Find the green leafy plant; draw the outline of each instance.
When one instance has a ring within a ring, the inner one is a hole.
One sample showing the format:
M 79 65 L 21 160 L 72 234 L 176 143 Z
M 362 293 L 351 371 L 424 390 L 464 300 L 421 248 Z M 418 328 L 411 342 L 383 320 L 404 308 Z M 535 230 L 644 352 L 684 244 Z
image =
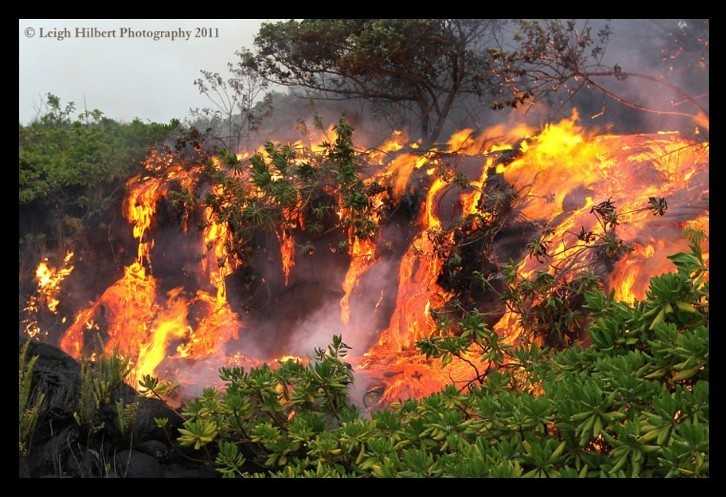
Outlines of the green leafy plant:
M 677 271 L 653 279 L 645 300 L 631 304 L 617 302 L 597 289 L 586 293 L 585 304 L 592 344 L 587 347 L 574 344 L 561 349 L 503 345 L 484 323 L 482 315 L 475 311 L 464 315 L 456 325 L 462 337 L 433 336 L 418 343 L 425 354 L 451 360 L 476 343 L 493 365 L 463 392 L 452 385 L 429 397 L 392 404 L 367 416 L 361 416 L 346 395 L 352 380 L 352 368 L 343 361 L 347 347 L 338 336 L 327 349 L 319 349 L 310 365 L 288 360 L 275 369 L 265 366 L 246 372 L 239 368 L 222 368 L 219 375 L 226 385 L 223 391 L 209 390 L 185 406 L 181 445 L 210 450 L 210 459 L 223 477 L 705 477 L 709 471 L 708 369 L 709 365 L 707 268 L 700 266 L 700 246 L 693 244 L 690 252 L 673 258 Z M 685 306 L 664 314 L 663 320 L 651 329 L 652 308 L 662 306 L 664 296 Z
M 45 393 L 33 389 L 32 385 L 33 377 L 33 371 L 38 358 L 37 354 L 28 359 L 28 351 L 30 344 L 30 339 L 21 346 L 19 358 L 19 452 L 21 456 L 26 456 L 30 453 L 32 439 L 45 399 Z
M 130 374 L 133 368 L 130 360 L 115 352 L 109 355 L 101 355 L 95 360 L 85 359 L 81 361 L 81 373 L 80 394 L 77 409 L 74 413 L 74 417 L 79 426 L 89 429 L 91 433 L 97 431 L 101 426 L 99 410 L 104 406 L 121 403 L 114 399 L 114 392 L 121 387 Z M 123 424 L 119 427 L 126 427 L 124 415 L 130 415 L 131 410 L 122 405 L 120 412 L 117 406 L 117 416 Z
M 114 404 L 116 413 L 116 425 L 123 436 L 130 436 L 134 425 L 139 405 L 138 402 L 125 403 L 118 399 Z
M 205 170 L 206 176 L 215 186 L 203 201 L 202 205 L 211 208 L 218 223 L 226 223 L 231 230 L 230 251 L 243 256 L 253 251 L 251 242 L 258 231 L 274 231 L 279 234 L 305 230 L 312 235 L 334 230 L 362 239 L 374 237 L 383 209 L 371 203 L 371 197 L 385 189 L 376 182 L 364 183 L 359 171 L 364 159 L 362 153 L 355 150 L 352 137 L 354 129 L 342 118 L 334 128 L 335 140 L 326 138 L 313 150 L 267 142 L 264 147 L 264 153 L 258 152 L 242 162 L 225 151 L 222 152 L 222 166 L 210 161 Z M 191 206 L 181 193 L 174 197 L 187 206 Z M 243 172 L 248 174 L 250 181 L 244 180 Z M 310 251 L 304 246 L 303 255 Z

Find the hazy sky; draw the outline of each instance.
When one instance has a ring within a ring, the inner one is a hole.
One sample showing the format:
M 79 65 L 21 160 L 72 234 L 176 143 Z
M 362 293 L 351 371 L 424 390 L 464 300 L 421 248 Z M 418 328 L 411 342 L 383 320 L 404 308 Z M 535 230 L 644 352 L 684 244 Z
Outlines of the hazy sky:
M 74 101 L 79 109 L 83 109 L 84 96 L 88 110 L 98 108 L 111 118 L 128 120 L 138 117 L 145 120 L 163 121 L 187 116 L 189 108 L 208 105 L 206 99 L 199 95 L 193 83 L 203 69 L 222 72 L 233 57 L 236 50 L 243 46 L 250 47 L 262 20 L 245 19 L 229 20 L 21 20 L 19 28 L 19 119 L 24 124 L 34 118 L 45 94 L 49 92 L 59 96 L 63 102 Z M 181 29 L 193 32 L 190 40 L 176 39 L 129 38 L 128 32 L 120 39 L 122 27 L 136 31 L 167 31 Z M 116 38 L 76 38 L 76 28 L 95 28 L 106 31 L 115 30 Z M 218 28 L 219 38 L 194 38 L 197 27 Z M 53 29 L 67 29 L 71 37 L 60 40 L 56 38 L 40 38 L 41 27 L 45 36 Z

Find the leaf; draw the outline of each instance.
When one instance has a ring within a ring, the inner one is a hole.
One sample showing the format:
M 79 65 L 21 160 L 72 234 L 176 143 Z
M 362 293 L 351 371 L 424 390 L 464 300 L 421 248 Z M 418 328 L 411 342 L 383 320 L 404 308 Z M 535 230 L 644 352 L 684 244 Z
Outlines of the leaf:
M 645 435 L 641 436 L 639 440 L 644 443 L 648 442 L 654 439 L 659 436 L 660 430 L 658 429 L 648 431 Z
M 624 452 L 614 466 L 610 469 L 610 473 L 616 473 L 627 463 L 628 453 Z
M 698 313 L 698 310 L 690 304 L 680 301 L 675 303 L 677 304 L 676 305 L 680 310 L 696 314 Z
M 665 309 L 661 308 L 657 315 L 650 325 L 650 329 L 652 330 L 659 324 L 664 320 L 665 314 Z
M 586 463 L 580 471 L 578 475 L 579 478 L 586 478 L 587 476 L 588 470 L 589 468 L 587 464 Z
M 687 379 L 692 377 L 697 374 L 701 370 L 700 366 L 695 366 L 697 367 L 676 372 L 674 376 L 672 377 L 673 381 L 679 381 Z
M 551 460 L 554 461 L 558 459 L 562 454 L 566 447 L 566 442 L 564 441 L 559 444 L 559 445 L 552 454 L 551 456 Z

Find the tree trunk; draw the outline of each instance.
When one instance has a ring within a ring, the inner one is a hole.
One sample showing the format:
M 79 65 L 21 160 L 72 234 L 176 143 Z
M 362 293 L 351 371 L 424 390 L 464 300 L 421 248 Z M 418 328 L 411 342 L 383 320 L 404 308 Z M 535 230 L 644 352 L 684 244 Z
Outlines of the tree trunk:
M 429 135 L 430 119 L 428 113 L 423 110 L 422 109 L 421 128 L 421 135 L 423 143 L 422 145 L 424 149 L 428 148 L 432 145 L 432 141 L 430 139 Z
M 438 118 L 436 124 L 430 134 L 428 141 L 430 145 L 433 145 L 439 138 L 443 129 L 444 125 L 446 121 L 446 115 Z

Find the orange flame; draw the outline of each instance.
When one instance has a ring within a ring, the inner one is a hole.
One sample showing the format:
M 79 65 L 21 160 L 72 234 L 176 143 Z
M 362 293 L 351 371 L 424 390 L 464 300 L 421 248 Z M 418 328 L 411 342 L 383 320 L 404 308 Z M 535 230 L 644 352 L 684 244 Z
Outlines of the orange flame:
M 37 292 L 42 298 L 51 312 L 55 314 L 58 306 L 60 302 L 58 298 L 61 288 L 62 283 L 73 271 L 74 267 L 71 263 L 74 255 L 74 251 L 68 251 L 64 258 L 62 267 L 54 268 L 48 264 L 48 259 L 44 258 L 38 265 L 36 269 L 35 275 L 37 286 Z
M 395 132 L 381 145 L 365 153 L 378 172 L 363 180 L 367 185 L 378 180 L 389 189 L 370 199 L 377 210 L 389 200 L 396 204 L 407 194 L 414 171 L 426 166 L 432 175 L 441 156 L 470 156 L 481 159 L 481 170 L 459 195 L 462 217 L 477 213 L 488 176 L 495 170 L 518 192 L 516 211 L 519 219 L 547 223 L 552 232 L 552 264 L 558 264 L 576 253 L 577 232 L 595 230 L 591 207 L 610 198 L 621 214 L 618 236 L 635 248 L 602 274 L 617 299 L 631 302 L 644 297 L 650 277 L 674 269 L 666 255 L 686 250 L 688 243 L 682 234 L 684 227 L 698 227 L 708 232 L 708 142 L 694 143 L 675 132 L 623 135 L 596 134 L 582 129 L 575 111 L 570 118 L 545 126 L 539 133 L 524 124 L 498 125 L 478 133 L 469 129 L 455 132 L 439 151 L 423 151 L 402 132 Z M 104 330 L 103 351 L 119 350 L 134 360 L 136 378 L 161 372 L 171 372 L 180 383 L 193 383 L 197 368 L 214 370 L 222 364 L 257 366 L 264 361 L 242 352 L 227 353 L 225 346 L 242 332 L 244 324 L 229 305 L 225 281 L 242 263 L 231 249 L 231 229 L 208 207 L 202 214 L 200 271 L 209 284 L 189 294 L 179 288 L 164 293 L 151 270 L 152 229 L 158 201 L 169 193 L 172 179 L 188 190 L 196 184 L 199 170 L 182 168 L 171 155 L 152 153 L 145 163 L 149 175 L 129 179 L 123 210 L 138 245 L 136 260 L 125 268 L 122 276 L 92 303 L 78 312 L 60 341 L 63 350 L 78 358 L 84 351 L 88 335 Z M 427 359 L 416 350 L 415 342 L 437 331 L 431 310 L 443 306 L 452 296 L 437 283 L 443 265 L 433 241 L 454 237 L 442 231 L 448 223 L 438 206 L 445 193 L 459 185 L 434 176 L 416 219 L 418 231 L 401 259 L 394 307 L 386 327 L 378 333 L 377 342 L 359 358 L 359 368 L 385 381 L 384 402 L 427 395 L 450 383 L 462 386 L 472 377 L 471 364 L 485 369 L 487 364 L 472 351 L 444 366 L 439 360 Z M 360 239 L 351 230 L 347 235 L 350 263 L 342 283 L 340 321 L 350 328 L 351 304 L 358 283 L 380 255 L 376 237 Z M 280 245 L 281 269 L 286 287 L 296 264 L 294 229 L 304 229 L 300 205 L 283 211 L 283 221 L 275 230 Z M 51 311 L 56 311 L 60 283 L 73 269 L 71 252 L 60 270 L 41 262 L 35 276 Z M 508 342 L 518 341 L 521 326 L 515 313 L 507 312 L 493 329 Z M 663 217 L 640 210 L 653 197 L 667 197 L 669 208 Z M 545 265 L 527 256 L 519 264 L 518 273 L 524 278 Z M 597 268 L 591 257 L 577 256 L 579 268 Z M 336 138 L 332 127 L 318 137 L 332 143 Z M 322 152 L 323 148 L 295 143 L 301 151 Z M 348 216 L 339 196 L 339 218 Z M 499 162 L 500 152 L 510 156 L 511 162 Z M 284 355 L 266 362 L 281 362 L 291 357 Z M 252 152 L 241 152 L 237 157 L 248 158 Z M 708 129 L 708 122 L 702 119 L 698 125 Z M 224 194 L 217 185 L 213 194 Z M 257 150 L 269 160 L 263 147 Z M 374 222 L 382 222 L 376 210 Z M 186 368 L 194 364 L 194 374 Z

